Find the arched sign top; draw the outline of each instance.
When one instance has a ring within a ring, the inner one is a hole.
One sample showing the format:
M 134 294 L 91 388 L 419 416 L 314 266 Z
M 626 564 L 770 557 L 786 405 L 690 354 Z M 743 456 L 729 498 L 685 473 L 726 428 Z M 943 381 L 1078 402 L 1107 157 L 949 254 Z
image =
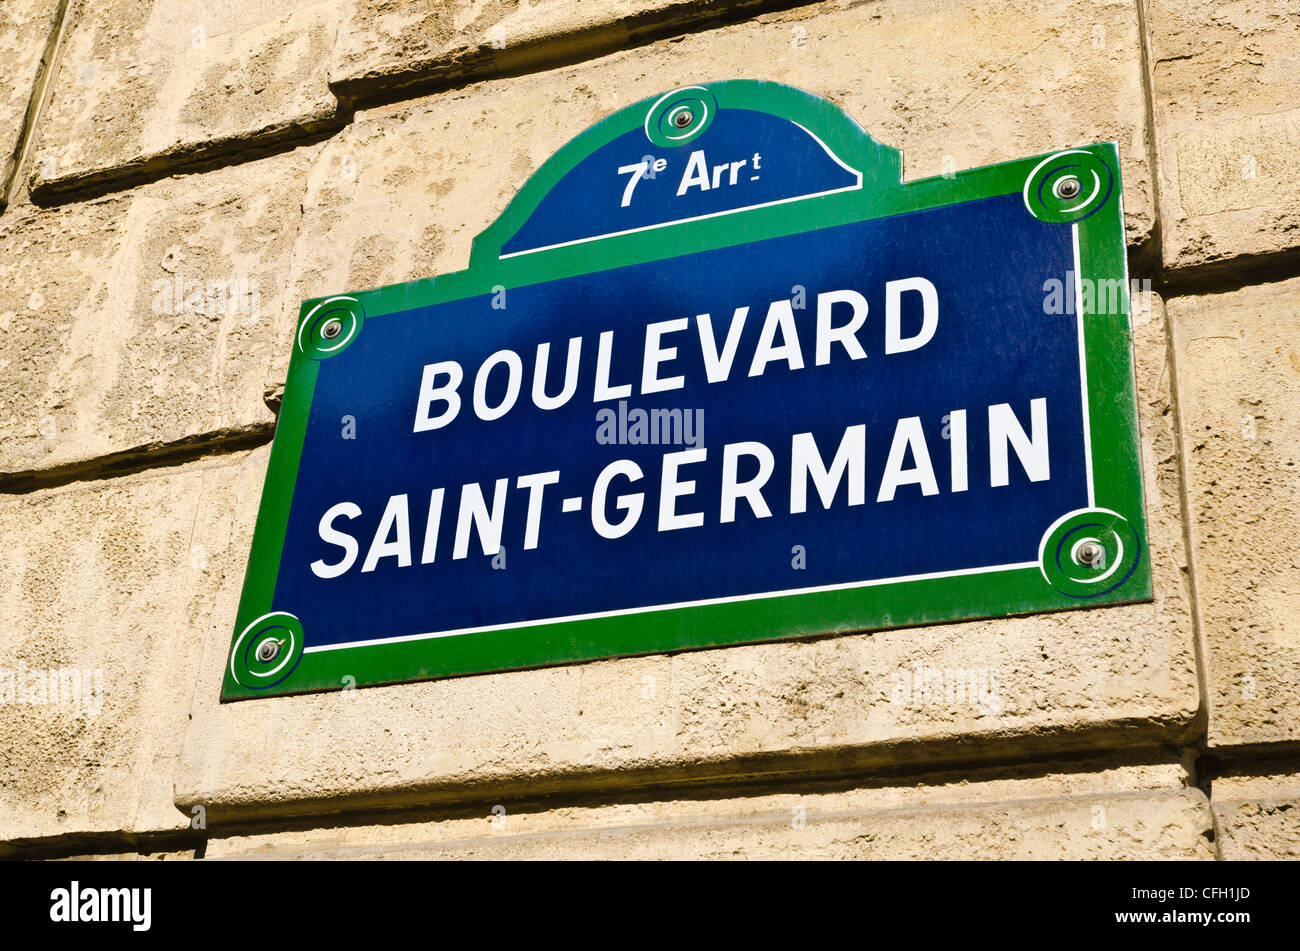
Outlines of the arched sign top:
M 698 221 L 839 195 L 867 204 L 883 190 L 898 190 L 901 178 L 901 153 L 876 141 L 838 106 L 801 90 L 771 82 L 736 80 L 690 86 L 647 98 L 612 115 L 574 138 L 533 175 L 498 220 L 476 239 L 471 264 L 587 244 L 625 235 L 671 228 Z

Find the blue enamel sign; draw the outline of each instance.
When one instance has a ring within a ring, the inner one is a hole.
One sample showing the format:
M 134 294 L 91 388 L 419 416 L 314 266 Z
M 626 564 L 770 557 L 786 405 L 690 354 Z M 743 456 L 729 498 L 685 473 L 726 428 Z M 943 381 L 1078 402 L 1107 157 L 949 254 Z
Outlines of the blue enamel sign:
M 305 302 L 224 695 L 231 697 L 418 678 L 642 652 L 1136 600 L 1151 596 L 1137 456 L 1118 169 L 1114 146 L 1093 146 L 903 186 L 898 153 L 875 142 L 832 105 L 783 86 L 740 82 L 694 87 L 646 100 L 586 132 L 548 163 L 476 245 L 468 272 Z

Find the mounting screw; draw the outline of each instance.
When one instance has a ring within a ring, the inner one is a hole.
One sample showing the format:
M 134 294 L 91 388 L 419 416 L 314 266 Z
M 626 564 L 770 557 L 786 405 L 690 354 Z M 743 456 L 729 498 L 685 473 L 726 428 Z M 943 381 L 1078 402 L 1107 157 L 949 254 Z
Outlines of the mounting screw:
M 1070 176 L 1064 178 L 1057 182 L 1054 190 L 1058 198 L 1065 199 L 1072 199 L 1078 196 L 1081 191 L 1081 185 L 1079 181 L 1076 177 Z
M 672 120 L 673 124 L 680 129 L 686 128 L 693 121 L 693 113 L 689 110 L 683 110 L 675 115 Z
M 1077 561 L 1082 565 L 1092 567 L 1099 567 L 1104 556 L 1104 548 L 1098 543 L 1094 541 L 1087 541 L 1080 545 L 1076 554 Z
M 268 639 L 259 645 L 256 652 L 256 657 L 260 662 L 267 663 L 273 660 L 277 656 L 280 651 L 281 642 L 274 639 Z
M 342 324 L 340 320 L 336 319 L 330 319 L 324 326 L 322 330 L 322 335 L 327 339 L 334 339 L 342 332 Z

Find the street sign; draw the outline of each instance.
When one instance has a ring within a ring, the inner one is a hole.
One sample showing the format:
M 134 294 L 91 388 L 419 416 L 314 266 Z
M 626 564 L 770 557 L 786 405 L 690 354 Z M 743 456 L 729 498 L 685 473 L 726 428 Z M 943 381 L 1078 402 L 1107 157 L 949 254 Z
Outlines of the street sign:
M 733 81 L 689 87 L 630 106 L 580 134 L 545 163 L 474 245 L 466 272 L 304 301 L 223 687 L 223 699 L 377 684 L 689 648 L 1150 600 L 1117 147 L 1104 143 L 903 184 L 900 157 L 827 101 L 776 83 Z

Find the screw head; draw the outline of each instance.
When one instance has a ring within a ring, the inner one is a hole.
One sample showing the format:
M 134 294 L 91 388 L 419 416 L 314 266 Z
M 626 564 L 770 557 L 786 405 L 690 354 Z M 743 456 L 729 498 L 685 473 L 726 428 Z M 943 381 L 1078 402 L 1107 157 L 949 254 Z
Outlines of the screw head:
M 336 319 L 331 319 L 326 323 L 322 329 L 322 335 L 327 339 L 334 339 L 342 332 L 342 324 L 340 320 Z
M 689 110 L 682 110 L 674 115 L 672 122 L 677 128 L 682 129 L 688 127 L 693 120 L 693 113 Z
M 1057 197 L 1068 200 L 1077 197 L 1081 191 L 1081 184 L 1077 178 L 1070 176 L 1059 180 L 1054 189 Z
M 259 645 L 256 652 L 256 656 L 259 661 L 265 663 L 273 661 L 280 651 L 280 642 L 273 639 L 268 639 Z
M 1080 545 L 1076 553 L 1076 559 L 1081 566 L 1096 567 L 1100 566 L 1104 556 L 1104 549 L 1100 544 L 1094 541 L 1088 541 Z

